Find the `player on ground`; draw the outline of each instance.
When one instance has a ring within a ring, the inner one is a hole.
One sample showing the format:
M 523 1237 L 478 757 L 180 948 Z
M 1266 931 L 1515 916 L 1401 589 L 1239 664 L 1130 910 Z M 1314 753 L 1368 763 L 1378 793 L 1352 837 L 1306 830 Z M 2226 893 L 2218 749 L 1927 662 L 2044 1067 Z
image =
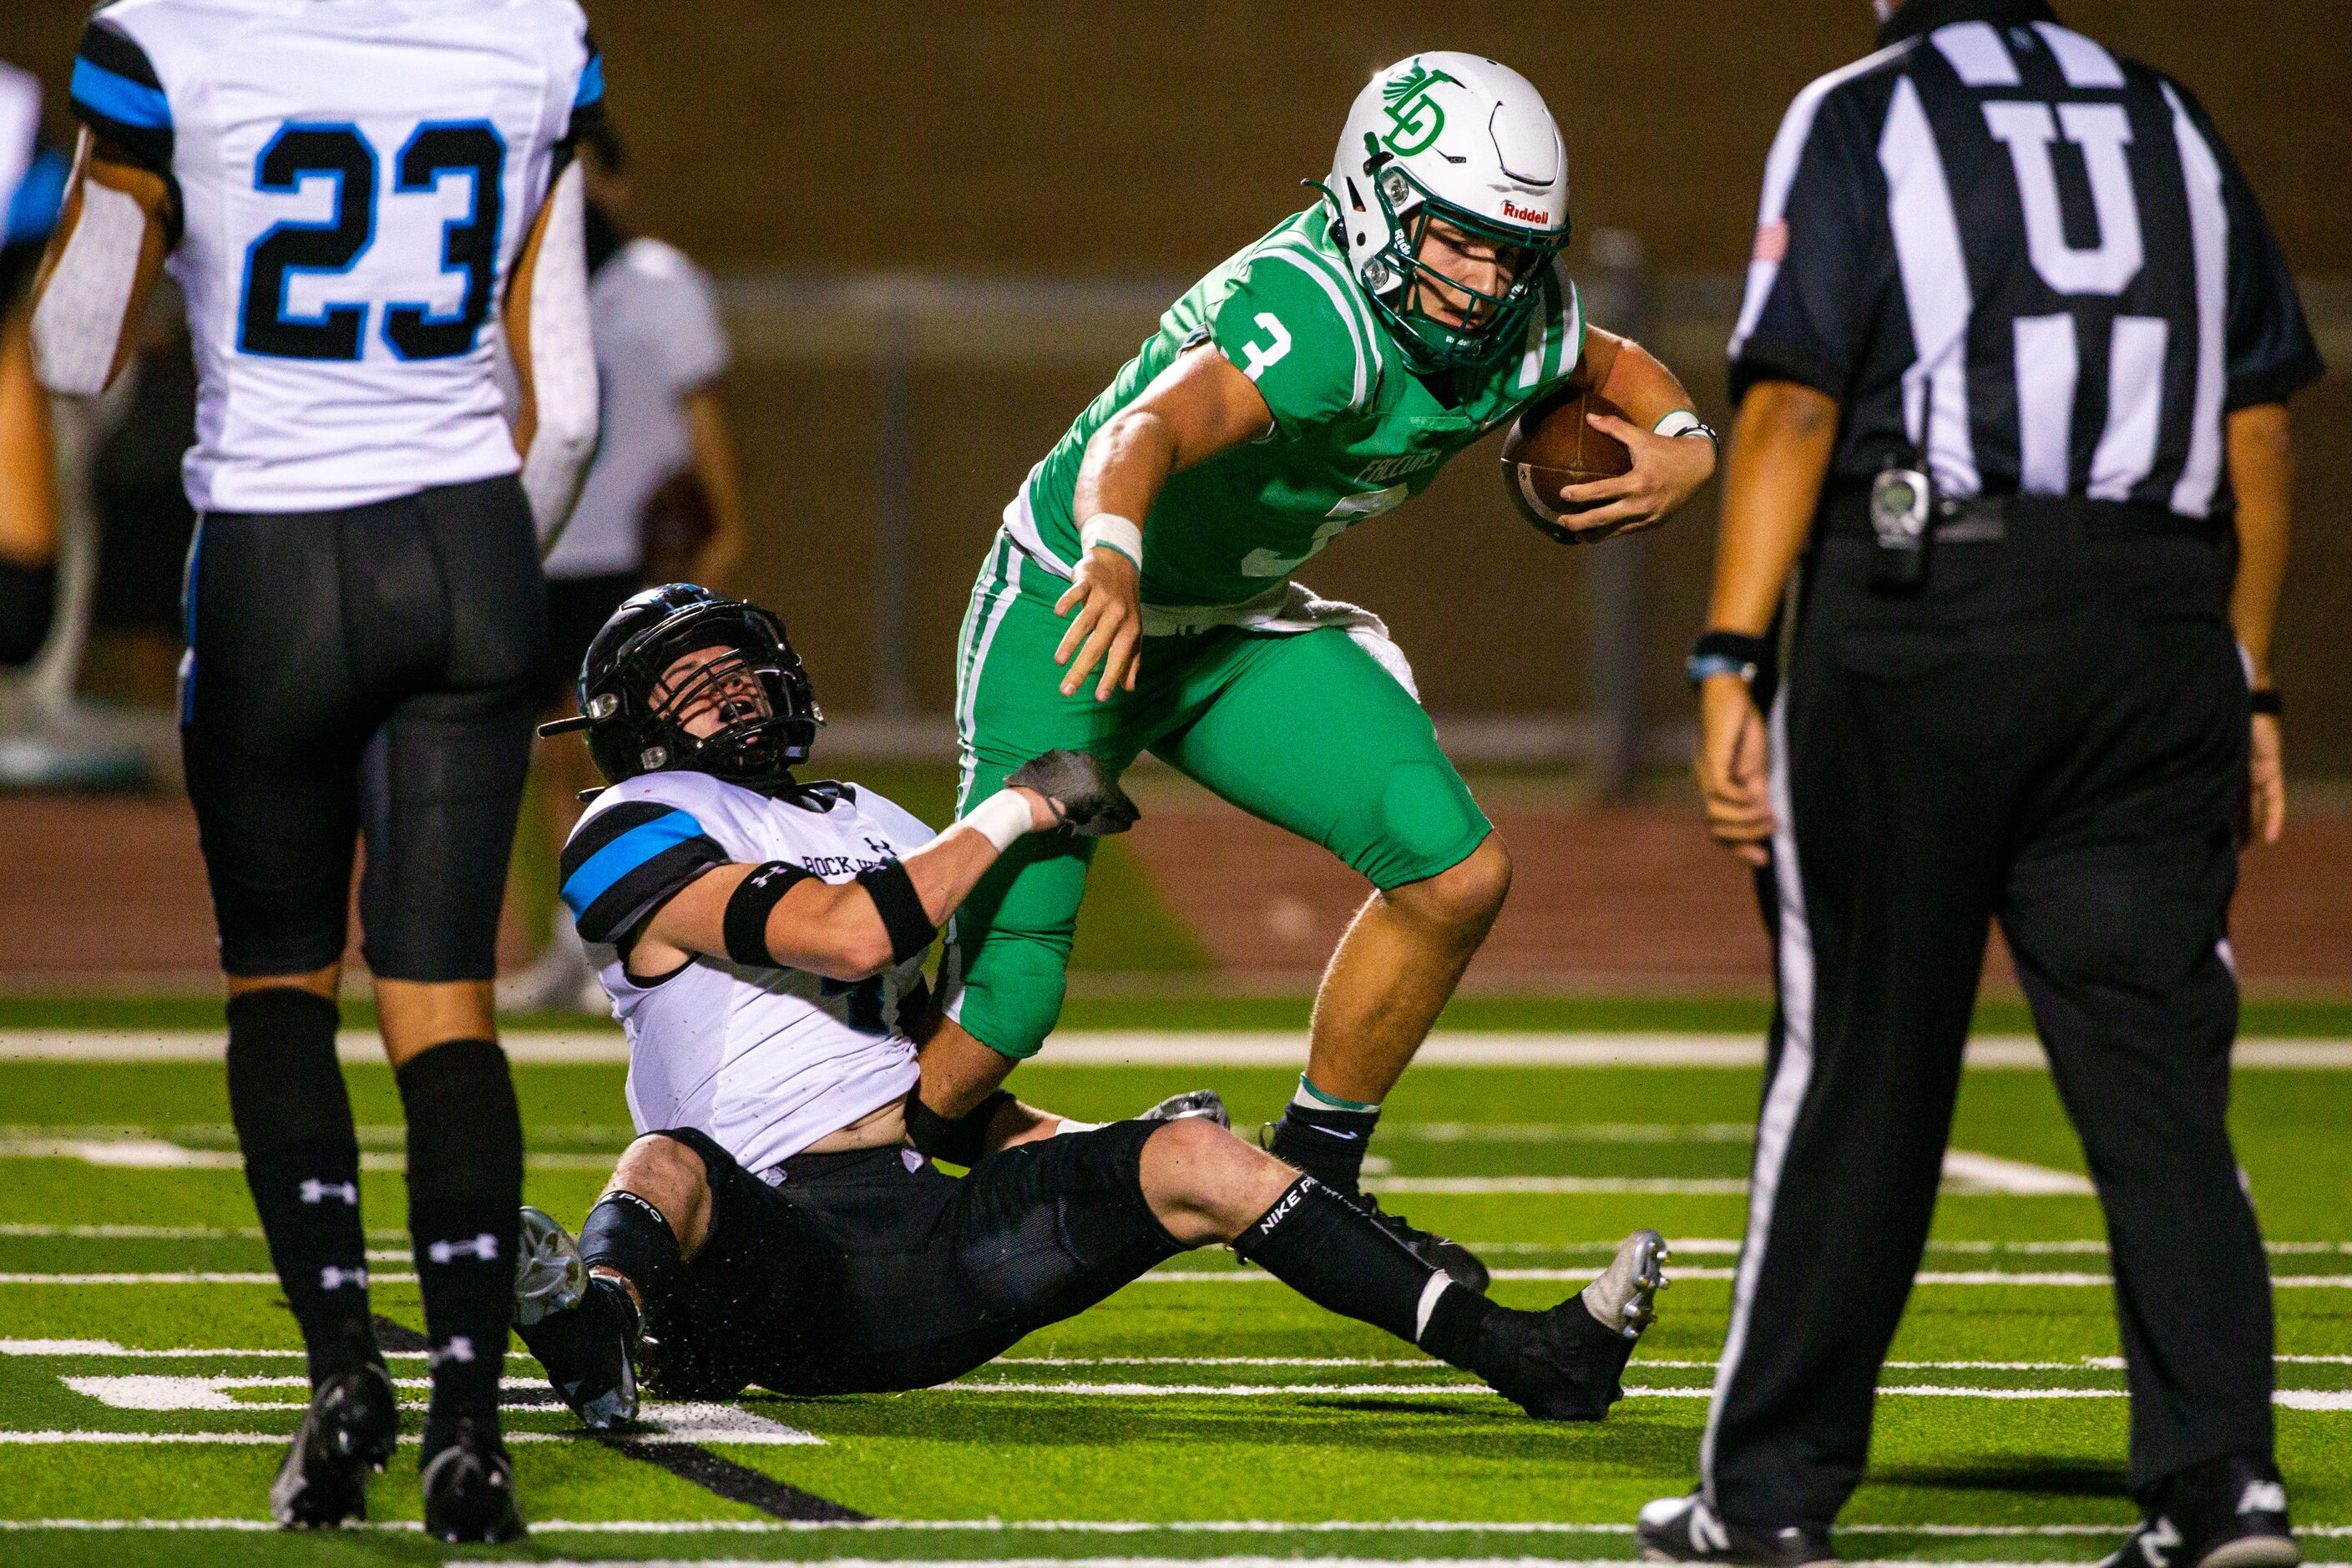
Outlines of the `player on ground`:
M 1512 1311 L 1457 1285 L 1321 1183 L 1231 1136 L 1213 1095 L 1181 1096 L 1139 1119 L 1093 1127 L 1033 1110 L 999 1089 L 967 1117 L 943 1123 L 917 1099 L 917 1037 L 932 1026 L 920 966 L 938 926 L 1013 845 L 1125 830 L 1135 810 L 1094 757 L 1054 751 L 1009 772 L 1004 788 L 938 836 L 870 790 L 793 780 L 814 737 L 817 711 L 808 681 L 772 615 L 675 584 L 633 597 L 596 637 L 580 683 L 583 730 L 610 788 L 591 806 L 564 853 L 563 889 L 630 1039 L 629 1107 L 638 1132 L 575 1245 L 551 1219 L 529 1210 L 516 1299 L 521 1331 L 562 1397 L 593 1427 L 634 1415 L 640 1324 L 648 1386 L 673 1398 L 730 1398 L 752 1382 L 787 1394 L 891 1390 L 937 1384 L 985 1363 L 1031 1331 L 1081 1311 L 1181 1250 L 1223 1242 L 1326 1308 L 1377 1325 L 1470 1371 L 1541 1418 L 1601 1419 L 1663 1280 L 1658 1233 L 1636 1232 L 1603 1277 L 1549 1312 Z M 906 1145 L 910 1127 L 928 1123 L 926 1143 L 971 1171 L 950 1179 Z
M 1565 152 L 1549 110 L 1530 83 L 1497 63 L 1461 53 L 1425 53 L 1382 70 L 1354 102 L 1321 201 L 1281 222 L 1194 285 L 1014 497 L 975 588 L 961 644 L 961 810 L 982 805 L 1024 760 L 1061 746 L 1097 755 L 1115 776 L 1147 749 L 1244 810 L 1328 847 L 1376 887 L 1331 959 L 1315 1005 L 1307 1069 L 1270 1143 L 1280 1157 L 1352 1195 L 1379 1110 L 1497 914 L 1511 879 L 1508 857 L 1434 737 L 1402 658 L 1372 615 L 1315 599 L 1290 574 L 1347 529 L 1423 491 L 1445 460 L 1563 384 L 1594 387 L 1629 416 L 1594 421 L 1632 450 L 1631 473 L 1564 491 L 1591 539 L 1657 524 L 1710 477 L 1715 447 L 1675 377 L 1640 347 L 1587 324 L 1559 256 L 1570 232 Z M 951 926 L 940 990 L 950 1026 L 926 1053 L 924 1102 L 945 1115 L 966 1111 L 1041 1045 L 1057 1019 L 1091 845 L 1045 837 L 1018 846 L 981 885 Z M 1460 1246 L 1381 1216 L 1422 1257 L 1481 1289 L 1486 1270 Z
M 434 1383 L 421 1449 L 426 1528 L 444 1540 L 505 1540 L 523 1531 L 497 1422 L 522 1167 L 520 1116 L 490 1006 L 496 928 L 523 777 L 545 613 L 537 539 L 562 524 L 595 434 L 596 389 L 586 321 L 580 195 L 568 142 L 602 100 L 602 69 L 572 0 L 418 0 L 397 5 L 302 0 L 117 0 L 87 25 L 71 85 L 84 131 L 64 217 L 38 284 L 32 334 L 43 377 L 55 391 L 96 395 L 122 364 L 149 286 L 166 264 L 186 297 L 200 380 L 197 440 L 184 470 L 200 523 L 188 562 L 183 747 L 218 922 L 228 997 L 227 1089 L 253 1198 L 310 1356 L 312 1404 L 270 1496 L 271 1512 L 287 1526 L 331 1525 L 363 1513 L 365 1477 L 394 1452 L 399 1418 L 372 1326 L 354 1127 L 334 1047 L 355 838 L 367 839 L 359 910 L 385 1041 L 406 1112 L 409 1209 Z M 499 318 L 522 399 L 510 426 L 495 372 Z

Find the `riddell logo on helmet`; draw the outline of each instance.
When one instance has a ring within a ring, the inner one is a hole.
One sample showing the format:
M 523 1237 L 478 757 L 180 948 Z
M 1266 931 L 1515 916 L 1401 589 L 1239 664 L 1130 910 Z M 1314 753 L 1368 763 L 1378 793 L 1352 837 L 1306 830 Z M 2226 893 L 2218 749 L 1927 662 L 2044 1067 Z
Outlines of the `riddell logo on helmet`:
M 1503 205 L 1503 214 L 1506 217 L 1527 223 L 1548 226 L 1550 220 L 1548 210 L 1524 208 L 1507 199 Z

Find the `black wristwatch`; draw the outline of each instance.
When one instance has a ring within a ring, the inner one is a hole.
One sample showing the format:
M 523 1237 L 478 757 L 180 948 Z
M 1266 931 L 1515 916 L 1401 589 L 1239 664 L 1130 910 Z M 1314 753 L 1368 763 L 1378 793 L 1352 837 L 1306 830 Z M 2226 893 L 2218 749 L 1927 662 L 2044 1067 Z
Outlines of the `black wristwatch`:
M 2283 715 L 2283 702 L 2280 692 L 2274 687 L 2255 688 L 2250 691 L 2250 704 L 2252 714 L 2277 717 Z

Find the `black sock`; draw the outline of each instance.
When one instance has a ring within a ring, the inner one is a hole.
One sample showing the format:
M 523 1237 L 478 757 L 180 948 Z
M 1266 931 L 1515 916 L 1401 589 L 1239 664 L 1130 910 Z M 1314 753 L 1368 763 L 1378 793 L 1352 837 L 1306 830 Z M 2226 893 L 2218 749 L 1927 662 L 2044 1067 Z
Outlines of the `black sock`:
M 1276 1123 L 1269 1147 L 1272 1153 L 1344 1194 L 1357 1192 L 1367 1146 L 1379 1120 L 1380 1110 L 1354 1110 L 1320 1104 L 1309 1106 L 1294 1099 Z
M 583 1225 L 580 1240 L 583 1259 L 592 1270 L 599 1267 L 615 1270 L 633 1285 L 647 1316 L 669 1289 L 681 1265 L 681 1248 L 670 1223 L 650 1201 L 621 1189 L 608 1194 L 594 1205 Z
M 1445 1275 L 1423 1263 L 1367 1215 L 1312 1175 L 1302 1175 L 1232 1243 L 1235 1251 L 1321 1307 L 1379 1327 L 1456 1365 L 1465 1365 L 1479 1327 L 1496 1309 L 1483 1295 L 1452 1284 Z
M 468 1416 L 497 1432 L 499 1388 L 511 1311 L 522 1175 L 522 1144 L 519 1111 L 504 1052 L 489 1039 L 457 1039 L 430 1047 L 397 1069 L 396 1078 L 407 1118 L 409 1218 L 430 1346 L 433 1388 L 420 1456 L 427 1463 L 453 1438 L 456 1421 Z
M 359 1154 L 348 1094 L 334 1052 L 340 1009 L 334 1002 L 298 988 L 274 985 L 229 999 L 226 1062 L 229 1100 L 249 1187 L 286 1298 L 304 1337 L 312 1387 L 380 1356 L 373 1340 L 359 1187 Z

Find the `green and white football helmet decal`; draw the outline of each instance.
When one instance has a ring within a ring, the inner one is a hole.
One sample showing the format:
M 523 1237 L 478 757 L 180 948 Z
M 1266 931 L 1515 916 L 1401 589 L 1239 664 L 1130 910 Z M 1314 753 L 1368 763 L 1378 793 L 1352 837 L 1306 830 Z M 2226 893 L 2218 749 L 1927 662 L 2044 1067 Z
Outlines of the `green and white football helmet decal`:
M 1353 274 L 1421 369 L 1488 363 L 1512 343 L 1538 296 L 1541 275 L 1570 237 L 1566 156 L 1560 134 L 1539 93 L 1524 77 L 1491 59 L 1459 52 L 1435 51 L 1412 56 L 1377 73 L 1351 105 L 1324 193 Z M 1419 258 L 1426 227 L 1434 217 L 1501 247 L 1509 273 L 1502 292 L 1491 296 L 1448 279 L 1445 286 L 1470 299 L 1475 308 L 1470 325 L 1454 326 L 1429 314 L 1419 305 L 1419 279 L 1434 274 Z

